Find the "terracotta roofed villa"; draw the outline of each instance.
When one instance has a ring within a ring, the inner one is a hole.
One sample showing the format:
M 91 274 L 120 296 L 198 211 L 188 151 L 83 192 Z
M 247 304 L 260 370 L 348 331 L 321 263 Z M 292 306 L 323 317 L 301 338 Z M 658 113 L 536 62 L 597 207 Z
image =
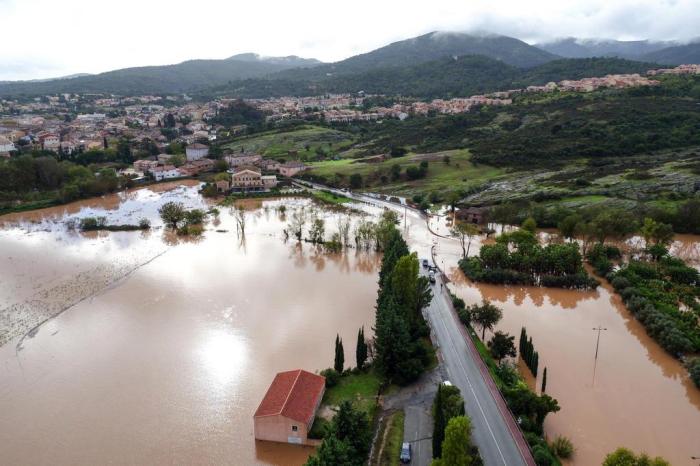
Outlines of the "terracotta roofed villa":
M 254 415 L 254 429 L 255 439 L 287 443 L 308 444 L 307 435 L 314 421 L 316 412 L 325 392 L 325 378 L 300 369 L 289 371 L 281 372 L 276 375 Z

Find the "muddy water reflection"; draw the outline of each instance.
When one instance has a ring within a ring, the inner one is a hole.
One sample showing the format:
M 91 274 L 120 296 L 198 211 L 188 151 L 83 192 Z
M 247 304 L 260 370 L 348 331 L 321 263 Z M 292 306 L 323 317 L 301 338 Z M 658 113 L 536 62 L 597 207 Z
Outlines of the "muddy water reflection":
M 605 454 L 622 445 L 663 457 L 678 465 L 693 464 L 690 457 L 699 444 L 700 420 L 700 391 L 692 385 L 681 365 L 658 346 L 623 306 L 619 297 L 606 285 L 593 292 L 579 292 L 545 288 L 475 285 L 465 280 L 459 270 L 451 268 L 452 289 L 469 303 L 485 299 L 492 300 L 504 309 L 504 318 L 497 328 L 517 336 L 522 326 L 526 326 L 540 355 L 540 368 L 548 367 L 547 392 L 559 400 L 563 410 L 548 417 L 545 426 L 548 436 L 567 435 L 577 447 L 574 464 L 600 464 Z M 608 329 L 601 335 L 600 351 L 594 378 L 594 358 L 596 335 L 592 328 L 599 325 Z M 542 383 L 539 375 L 537 387 Z
M 16 339 L 0 348 L 0 444 L 5 464 L 266 464 L 302 464 L 310 449 L 254 442 L 251 416 L 276 371 L 292 368 L 320 369 L 333 363 L 333 338 L 337 332 L 348 342 L 354 342 L 358 327 L 372 328 L 378 257 L 358 252 L 328 256 L 310 246 L 282 241 L 282 221 L 276 207 L 284 202 L 289 210 L 309 202 L 305 200 L 267 201 L 249 211 L 244 242 L 236 235 L 235 222 L 226 210 L 198 243 L 169 238 L 158 227 L 143 239 L 138 232 L 110 233 L 87 237 L 57 226 L 66 215 L 81 215 L 94 212 L 120 218 L 128 213 L 153 217 L 161 198 L 150 193 L 135 194 L 144 207 L 140 212 L 129 198 L 112 211 L 93 205 L 48 218 L 13 219 L 13 225 L 0 233 L 0 275 L 13 283 L 2 288 L 3 299 L 36 301 L 42 292 L 58 300 L 88 292 L 87 297 L 39 328 L 38 334 L 24 341 L 22 351 L 15 352 Z M 121 279 L 109 270 L 112 263 L 120 260 L 136 268 Z M 327 221 L 327 234 L 333 231 L 335 213 L 318 211 Z M 58 285 L 66 287 L 65 295 L 52 296 Z M 93 283 L 100 267 L 108 271 Z M 349 349 L 346 361 L 355 359 Z M 186 199 L 193 192 L 180 191 Z M 175 196 L 170 190 L 163 197 Z

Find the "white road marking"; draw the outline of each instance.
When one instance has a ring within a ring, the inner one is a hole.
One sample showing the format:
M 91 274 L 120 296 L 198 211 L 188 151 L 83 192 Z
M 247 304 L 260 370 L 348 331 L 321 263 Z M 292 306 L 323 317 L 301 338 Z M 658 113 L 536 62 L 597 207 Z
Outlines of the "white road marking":
M 496 447 L 502 460 L 504 465 L 508 464 L 499 446 L 494 433 L 486 416 L 482 406 L 476 394 L 466 369 L 457 351 L 453 338 L 444 321 L 444 316 L 440 313 L 439 321 L 442 325 L 447 336 L 451 344 L 450 349 L 456 354 L 456 358 L 460 366 L 479 409 L 485 422 Z

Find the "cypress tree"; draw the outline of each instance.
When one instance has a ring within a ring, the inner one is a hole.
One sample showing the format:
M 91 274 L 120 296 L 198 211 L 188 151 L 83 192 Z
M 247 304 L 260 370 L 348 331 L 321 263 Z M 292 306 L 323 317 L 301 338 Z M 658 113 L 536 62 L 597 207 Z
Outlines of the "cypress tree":
M 441 449 L 444 436 L 445 426 L 446 428 L 442 402 L 442 390 L 443 384 L 438 384 L 438 389 L 434 400 L 433 407 L 434 428 L 433 431 L 432 446 L 433 458 L 439 458 L 441 455 Z
M 519 352 L 521 357 L 523 357 L 524 349 L 524 344 L 527 338 L 526 331 L 525 327 L 522 327 L 520 336 L 519 341 Z
M 533 358 L 531 370 L 535 378 L 536 376 L 537 378 L 538 366 L 538 353 L 535 351 L 533 354 Z
M 356 358 L 357 368 L 361 370 L 364 366 L 367 359 L 367 354 L 368 350 L 364 335 L 364 327 L 361 327 L 358 332 L 357 342 L 356 349 Z
M 344 351 L 342 341 L 337 334 L 335 345 L 335 353 L 334 368 L 337 372 L 342 373 L 344 366 Z
M 547 374 L 547 367 L 545 367 L 543 371 L 543 376 L 541 388 L 541 392 L 544 394 L 546 392 Z

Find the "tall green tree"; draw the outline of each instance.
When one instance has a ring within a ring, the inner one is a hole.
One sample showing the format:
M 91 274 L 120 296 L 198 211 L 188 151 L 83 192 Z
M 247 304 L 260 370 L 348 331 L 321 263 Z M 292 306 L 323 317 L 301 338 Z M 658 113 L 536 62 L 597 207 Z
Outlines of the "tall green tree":
M 342 340 L 337 334 L 335 342 L 335 349 L 334 368 L 338 373 L 342 373 L 344 369 L 344 350 Z
M 357 343 L 356 348 L 356 363 L 359 370 L 363 369 L 367 359 L 368 355 L 368 349 L 364 334 L 364 327 L 361 327 L 358 331 Z
M 491 339 L 488 343 L 488 347 L 493 357 L 500 362 L 504 357 L 514 357 L 517 355 L 514 343 L 515 337 L 500 331 L 496 331 Z
M 442 445 L 445 435 L 445 430 L 448 423 L 453 417 L 462 416 L 465 414 L 464 400 L 458 387 L 450 385 L 440 384 L 435 398 L 433 404 L 433 415 L 434 419 L 433 438 L 433 458 L 441 457 Z
M 398 374 L 400 364 L 410 358 L 410 352 L 411 342 L 407 324 L 405 319 L 399 315 L 395 301 L 392 299 L 383 305 L 382 311 L 377 313 L 377 317 L 375 331 L 375 339 L 376 361 L 378 368 L 386 375 L 390 378 L 400 374 Z
M 445 438 L 442 445 L 441 458 L 433 460 L 432 466 L 468 466 L 472 465 L 474 460 L 470 453 L 471 447 L 471 421 L 465 416 L 457 416 L 450 420 L 445 431 Z
M 352 466 L 354 463 L 351 456 L 351 450 L 347 442 L 340 440 L 333 436 L 324 439 L 315 454 L 310 457 L 305 464 L 307 466 Z
M 541 392 L 544 393 L 546 392 L 547 376 L 547 367 L 545 367 L 543 371 L 543 375 L 541 387 Z
M 485 299 L 481 305 L 474 305 L 469 308 L 471 322 L 473 322 L 482 329 L 482 341 L 485 339 L 485 330 L 491 330 L 502 318 L 502 310 Z

